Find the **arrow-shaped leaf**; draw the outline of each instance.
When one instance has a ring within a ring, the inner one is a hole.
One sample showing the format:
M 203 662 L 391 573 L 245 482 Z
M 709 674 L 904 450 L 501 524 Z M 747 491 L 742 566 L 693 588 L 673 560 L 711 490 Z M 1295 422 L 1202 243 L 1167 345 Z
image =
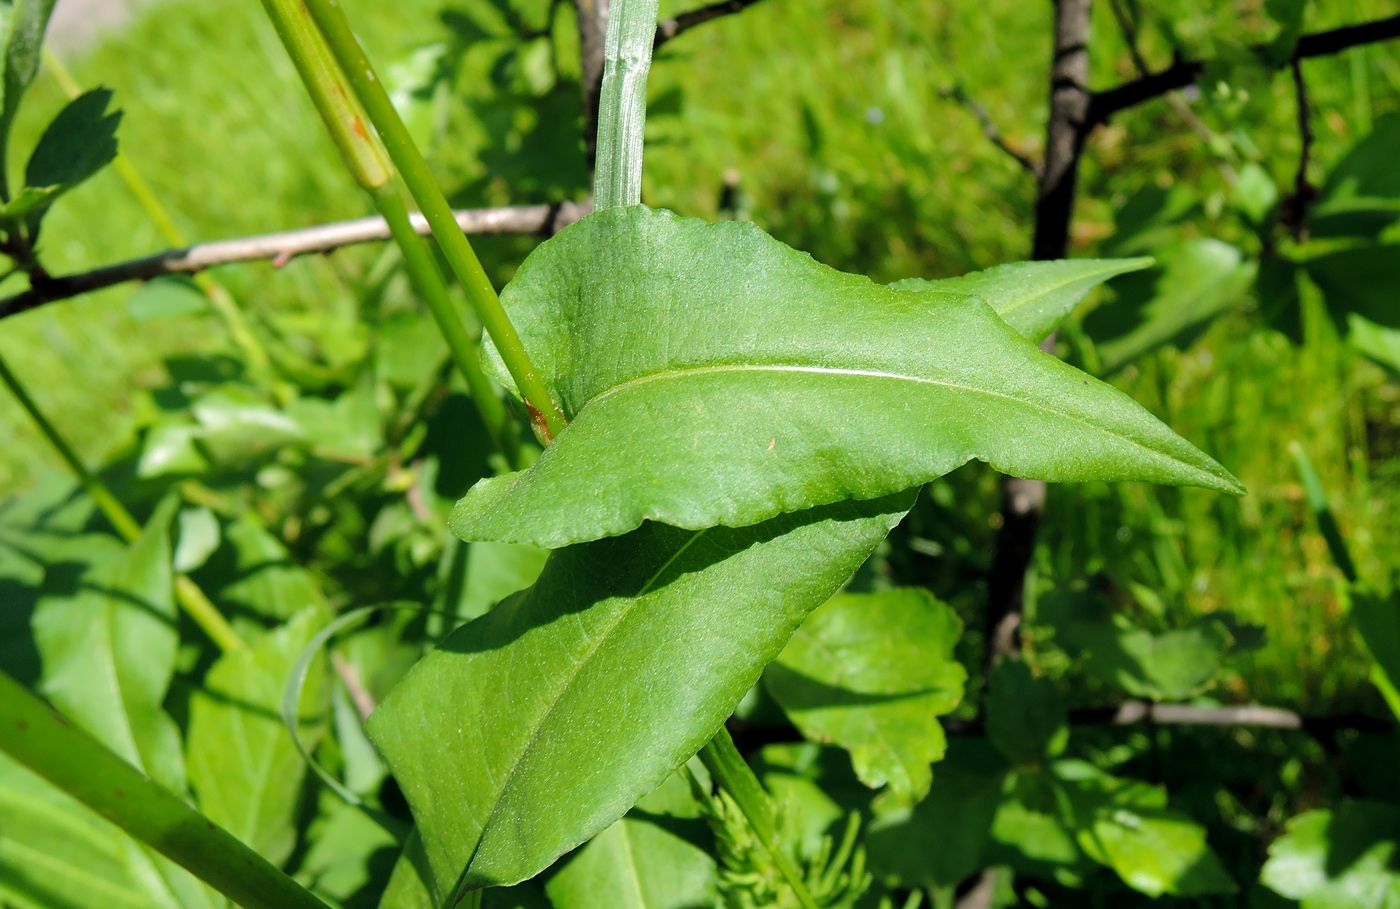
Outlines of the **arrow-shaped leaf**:
M 848 499 L 868 499 L 924 483 L 974 458 L 1010 473 L 1063 481 L 1134 479 L 1241 491 L 1236 479 L 1121 393 L 1054 359 L 1008 327 L 984 301 L 963 295 L 901 292 L 820 265 L 745 222 L 706 223 L 635 205 L 596 213 L 545 243 L 528 258 L 503 297 L 532 357 L 573 423 L 528 471 L 479 482 L 456 507 L 451 526 L 464 539 L 527 542 L 549 548 L 625 533 L 649 519 L 687 529 L 754 524 L 778 514 Z

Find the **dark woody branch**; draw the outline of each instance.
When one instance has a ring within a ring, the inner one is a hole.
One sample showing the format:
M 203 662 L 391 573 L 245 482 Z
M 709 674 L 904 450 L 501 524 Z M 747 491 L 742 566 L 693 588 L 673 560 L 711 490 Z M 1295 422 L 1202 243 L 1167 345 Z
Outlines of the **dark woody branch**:
M 351 245 L 389 239 L 388 229 L 382 218 L 370 217 L 306 228 L 202 244 L 170 250 L 76 274 L 54 277 L 31 275 L 32 288 L 0 301 L 0 319 L 46 304 L 127 282 L 145 280 L 168 275 L 191 274 L 222 265 L 255 261 L 269 261 L 279 267 L 293 258 L 308 254 L 323 254 Z M 455 213 L 459 225 L 470 235 L 549 235 L 580 218 L 589 211 L 586 205 L 563 203 L 460 210 Z M 422 216 L 415 213 L 412 220 L 420 235 L 430 233 Z

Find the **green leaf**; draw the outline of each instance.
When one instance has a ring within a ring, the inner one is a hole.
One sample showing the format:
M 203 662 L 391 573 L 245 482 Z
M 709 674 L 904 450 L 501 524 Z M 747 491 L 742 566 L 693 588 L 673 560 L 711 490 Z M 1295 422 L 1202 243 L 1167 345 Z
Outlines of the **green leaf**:
M 1400 599 L 1393 597 L 1388 599 L 1366 591 L 1354 590 L 1351 597 L 1351 618 L 1375 663 L 1375 672 L 1381 677 L 1376 680 L 1392 709 L 1400 719 L 1400 704 L 1394 700 L 1394 693 L 1400 690 Z
M 1376 324 L 1390 328 L 1400 328 L 1400 308 L 1395 305 L 1394 285 L 1400 280 L 1400 243 L 1361 246 L 1314 257 L 1304 263 L 1304 270 L 1323 293 L 1329 313 L 1340 323 L 1347 314 L 1354 313 Z
M 1206 842 L 1206 830 L 1187 816 L 1168 808 L 1165 790 L 1139 781 L 1117 779 L 1082 761 L 1063 761 L 1056 763 L 1054 773 L 1064 787 L 1078 845 L 1090 859 L 1114 870 L 1127 885 L 1154 898 L 1161 895 L 1195 896 L 1233 892 L 1238 889 Z
M 514 883 L 535 875 L 562 854 L 608 826 L 706 743 L 810 611 L 845 581 L 909 508 L 912 494 L 867 502 L 843 503 L 739 529 L 719 527 L 694 533 L 654 522 L 632 534 L 553 552 L 537 584 L 458 630 L 412 669 L 368 721 L 369 736 L 385 756 L 408 800 L 427 852 L 431 890 L 440 904 L 467 888 Z
M 57 0 L 14 0 L 3 13 L 4 48 L 3 96 L 0 105 L 0 142 L 8 142 L 9 132 L 22 96 L 37 74 L 41 59 L 41 47 L 45 31 Z
M 1394 166 L 1394 150 L 1400 143 L 1400 114 L 1390 114 L 1377 119 L 1371 132 L 1356 143 L 1331 170 L 1316 200 L 1308 209 L 1308 225 L 1310 234 L 1317 237 L 1357 236 L 1375 236 L 1400 218 L 1400 174 Z
M 275 449 L 305 440 L 304 429 L 288 415 L 249 389 L 242 386 L 231 385 L 212 390 L 195 401 L 191 409 L 201 428 L 197 437 L 201 445 L 218 462 L 237 463 L 264 457 Z
M 957 293 L 979 297 L 992 307 L 1003 320 L 1019 333 L 1038 343 L 1049 335 L 1087 294 L 1103 282 L 1117 275 L 1146 268 L 1153 264 L 1150 258 L 1129 259 L 1083 259 L 1010 263 L 954 278 L 938 280 L 907 279 L 891 283 L 892 288 L 905 291 Z
M 48 202 L 77 186 L 99 171 L 114 159 L 117 153 L 116 131 L 121 118 L 121 112 L 106 112 L 113 93 L 107 89 L 93 89 L 70 101 L 49 125 L 39 140 L 26 166 L 25 183 L 32 187 L 59 187 L 49 197 Z M 47 206 L 42 206 L 29 212 L 30 230 L 36 230 L 38 219 Z
M 296 873 L 296 880 L 322 897 L 328 897 L 347 909 L 374 905 L 392 864 L 396 848 L 395 836 L 360 808 L 346 804 L 327 790 L 322 790 L 320 812 L 308 829 L 306 839 L 311 844 Z
M 588 909 L 604 905 L 621 909 L 687 909 L 718 904 L 716 864 L 705 851 L 658 823 L 627 816 L 603 831 L 566 862 L 546 885 L 546 892 L 554 909 Z
M 947 741 L 936 717 L 950 712 L 961 700 L 966 672 L 952 655 L 962 625 L 951 609 L 924 590 L 910 588 L 867 594 L 840 594 L 813 612 L 765 674 L 766 687 L 804 736 L 812 741 L 834 743 L 850 751 L 857 776 L 872 789 L 888 784 L 891 800 L 911 805 L 927 795 L 932 777 L 929 765 L 943 757 Z
M 1400 807 L 1376 802 L 1357 801 L 1345 804 L 1335 810 L 1312 810 L 1289 820 L 1282 836 L 1270 845 L 1260 880 L 1266 887 L 1287 898 L 1301 901 L 1302 909 L 1354 909 L 1358 907 L 1393 909 L 1400 906 Z
M 244 610 L 265 620 L 283 621 L 300 613 L 309 607 L 324 605 L 324 599 L 315 578 L 307 571 L 294 563 L 285 546 L 248 513 L 233 521 L 224 530 L 224 545 L 211 556 L 197 576 L 219 603 L 230 609 Z
M 934 770 L 932 788 L 928 798 L 911 809 L 879 816 L 872 822 L 868 838 L 871 866 L 878 876 L 892 875 L 904 886 L 954 887 L 982 867 L 1008 768 L 984 739 L 956 741 L 948 749 L 948 758 Z
M 149 909 L 154 906 L 185 909 L 140 872 L 149 868 L 139 855 L 141 847 L 107 822 L 7 758 L 0 758 L 0 903 L 18 909 L 89 909 L 94 906 L 115 909 Z
M 1253 279 L 1254 269 L 1237 247 L 1215 239 L 1192 239 L 1157 250 L 1158 267 L 1122 280 L 1115 285 L 1115 299 L 1091 311 L 1082 325 L 1095 342 L 1103 373 L 1111 373 L 1162 345 L 1188 343 L 1208 321 L 1240 301 Z
M 1213 682 L 1232 643 L 1230 629 L 1222 623 L 1208 618 L 1192 626 L 1156 635 L 1139 626 L 1119 627 L 1108 621 L 1073 623 L 1058 634 L 1067 648 L 1084 656 L 1086 672 L 1120 686 L 1128 695 L 1153 700 L 1180 700 L 1201 693 Z
M 35 187 L 26 186 L 9 202 L 0 207 L 0 225 L 10 225 L 24 220 L 30 213 L 47 205 L 57 196 L 62 187 L 57 186 Z
M 179 639 L 176 627 L 170 533 L 176 500 L 166 500 L 135 543 L 71 596 L 56 595 L 43 599 L 33 615 L 34 634 L 44 667 L 39 690 L 68 718 L 153 779 L 179 793 L 186 787 L 179 730 L 161 706 L 173 676 Z
M 1058 755 L 1064 750 L 1069 736 L 1067 710 L 1057 687 L 1051 679 L 1034 676 L 1023 662 L 1005 659 L 994 667 L 988 678 L 989 692 L 987 702 L 987 734 L 998 750 L 1013 764 L 1035 764 Z
M 310 608 L 256 642 L 249 650 L 230 652 L 219 658 L 191 699 L 187 754 L 190 780 L 201 812 L 276 865 L 290 854 L 295 841 L 295 817 L 306 767 L 279 715 L 285 685 L 303 648 L 326 619 L 323 608 Z M 314 669 L 303 689 L 301 738 L 311 748 L 324 724 L 324 685 Z
M 545 242 L 528 258 L 502 296 L 530 354 L 573 422 L 528 471 L 479 482 L 455 508 L 451 527 L 465 539 L 532 543 L 550 548 L 627 532 L 648 519 L 688 529 L 751 524 L 784 512 L 852 498 L 866 499 L 922 484 L 976 457 L 1008 472 L 1054 480 L 1137 479 L 1240 491 L 1236 480 L 1125 396 L 1045 354 L 1007 327 L 985 303 L 965 296 L 900 292 L 819 265 L 744 222 L 705 223 L 636 206 L 596 213 Z

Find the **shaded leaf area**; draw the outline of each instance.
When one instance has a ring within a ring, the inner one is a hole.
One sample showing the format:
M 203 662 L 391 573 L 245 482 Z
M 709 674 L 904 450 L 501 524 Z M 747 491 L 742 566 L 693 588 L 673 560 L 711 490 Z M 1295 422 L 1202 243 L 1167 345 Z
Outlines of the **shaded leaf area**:
M 1247 262 L 1239 248 L 1215 239 L 1190 239 L 1154 250 L 1158 266 L 1125 277 L 1114 284 L 1115 298 L 1091 311 L 1082 322 L 1085 332 L 1094 340 L 1101 371 L 1107 375 L 1163 345 L 1184 345 L 1190 343 L 1215 316 L 1236 305 L 1254 278 L 1255 266 Z
M 1005 866 L 1022 875 L 1080 888 L 1096 865 L 1113 872 L 1127 886 L 1149 896 L 1198 896 L 1233 892 L 1237 888 L 1206 841 L 1206 830 L 1190 817 L 1169 807 L 1165 790 L 1139 781 L 1114 777 L 1080 760 L 1060 760 L 1043 767 L 1010 768 L 982 739 L 956 742 L 947 759 L 937 767 L 930 797 L 911 810 L 877 818 L 870 839 L 872 867 L 908 885 L 953 886 L 984 867 Z
M 180 869 L 157 856 L 97 815 L 7 758 L 0 758 L 0 902 L 17 909 L 87 909 L 96 905 L 116 909 L 206 909 L 228 905 Z
M 44 668 L 39 690 L 59 711 L 157 782 L 178 792 L 186 788 L 179 730 L 161 705 L 174 673 L 178 638 L 174 600 L 170 532 L 176 502 L 172 498 L 162 505 L 137 541 L 98 572 L 93 582 L 72 596 L 45 597 L 34 612 L 32 627 Z
M 934 280 L 924 279 L 906 279 L 891 283 L 891 287 L 899 290 L 966 294 L 983 299 L 1012 329 L 1037 343 L 1048 336 L 1093 289 L 1112 277 L 1149 267 L 1153 261 L 1148 258 L 1129 259 L 1086 259 L 1009 263 L 954 278 Z
M 1359 141 L 1333 166 L 1315 201 L 1309 206 L 1307 224 L 1311 234 L 1318 237 L 1375 236 L 1400 218 L 1400 173 L 1395 166 L 1395 149 L 1400 146 L 1400 114 L 1391 114 L 1378 118 L 1371 131 Z
M 311 607 L 253 643 L 247 651 L 226 653 L 209 670 L 201 687 L 192 692 L 186 748 L 190 782 L 200 811 L 275 864 L 289 857 L 296 840 L 296 813 L 307 769 L 279 713 L 286 683 L 305 645 L 328 618 L 322 608 Z M 301 737 L 310 749 L 325 726 L 325 689 L 320 672 L 310 672 L 300 700 Z
M 457 631 L 414 667 L 369 720 L 369 732 L 407 795 L 425 850 L 426 868 L 418 868 L 439 903 L 467 888 L 514 883 L 538 873 L 560 855 L 611 824 L 707 741 L 812 609 L 824 602 L 856 569 L 912 504 L 911 493 L 879 500 L 832 505 L 740 529 L 718 527 L 697 533 L 652 523 L 632 534 L 553 552 L 537 584 Z M 568 780 L 568 798 L 558 797 L 562 780 Z
M 1362 640 L 1375 663 L 1373 671 L 1380 677 L 1377 681 L 1391 708 L 1400 719 L 1400 703 L 1395 700 L 1396 693 L 1400 691 L 1400 597 L 1392 596 L 1388 598 L 1368 591 L 1354 590 L 1351 596 L 1351 618 Z
M 1139 781 L 1116 778 L 1084 761 L 1058 761 L 1054 773 L 1069 803 L 1069 812 L 1078 845 L 1088 858 L 1113 870 L 1130 887 L 1148 895 L 1198 896 L 1233 892 L 1237 887 L 1206 842 L 1206 830 L 1191 818 L 1168 807 L 1166 789 Z
M 635 205 L 594 214 L 542 244 L 526 261 L 502 297 L 535 362 L 573 422 L 530 470 L 478 483 L 457 506 L 450 526 L 462 538 L 534 543 L 549 548 L 627 532 L 649 519 L 688 529 L 751 524 L 781 513 L 846 499 L 868 499 L 928 481 L 976 458 L 1007 472 L 1061 481 L 1135 479 L 1240 491 L 1229 473 L 1169 430 L 1128 397 L 1049 356 L 1007 326 L 984 301 L 964 295 L 900 292 L 822 266 L 744 222 L 706 223 Z
M 117 153 L 116 131 L 121 119 L 121 112 L 107 112 L 113 93 L 108 89 L 93 89 L 71 100 L 55 118 L 40 138 L 26 166 L 25 179 L 26 186 L 45 194 L 26 213 L 31 237 L 37 234 L 40 219 L 48 204 L 60 195 L 87 180 L 113 160 Z
M 1024 662 L 1007 660 L 997 664 L 989 674 L 986 723 L 988 738 L 1005 759 L 1014 764 L 1036 764 L 1061 754 L 1067 745 L 1069 734 L 1067 707 L 1057 685 L 1050 679 L 1034 675 Z
M 698 909 L 716 905 L 719 898 L 716 862 L 709 856 L 715 845 L 702 817 L 702 810 L 686 778 L 686 768 L 669 775 L 660 787 L 643 797 L 630 812 L 563 861 L 544 887 L 553 909 L 587 909 L 601 904 L 622 909 Z
M 947 741 L 936 717 L 950 712 L 961 700 L 966 672 L 953 656 L 953 648 L 961 632 L 961 623 L 949 607 L 921 589 L 898 589 L 878 593 L 838 595 L 814 611 L 764 675 L 766 687 L 804 737 L 815 742 L 834 743 L 850 751 L 857 776 L 872 789 L 887 785 L 891 801 L 915 803 L 927 794 L 931 779 L 930 764 L 942 758 Z
M 1091 676 L 1112 684 L 1130 696 L 1156 700 L 1179 700 L 1195 696 L 1208 688 L 1220 672 L 1225 656 L 1236 641 L 1224 622 L 1207 618 L 1188 627 L 1158 634 L 1123 621 L 1075 622 L 1056 630 L 1056 638 L 1069 652 L 1083 657 L 1085 671 Z
M 54 534 L 38 533 L 12 545 L 11 556 L 42 559 L 45 581 L 26 627 L 13 629 L 20 640 L 32 640 L 39 661 L 37 688 L 68 718 L 128 762 L 175 792 L 185 792 L 185 770 L 179 730 L 162 705 L 175 671 L 178 637 L 173 591 L 171 528 L 176 502 L 171 498 L 160 506 L 136 542 L 126 548 L 113 537 L 58 532 L 68 521 L 50 511 Z M 14 840 L 19 853 L 37 843 L 62 842 L 61 830 L 72 828 L 74 841 L 52 855 L 79 865 L 90 857 L 96 869 L 103 866 L 107 852 L 116 857 L 143 898 L 151 904 L 198 907 L 222 906 L 222 900 L 176 865 L 120 833 L 41 781 L 32 778 L 31 799 L 12 806 L 17 813 L 0 830 L 0 836 Z M 109 850 L 96 849 L 82 832 L 95 830 L 118 843 Z M 42 515 L 14 515 L 13 519 L 43 525 Z M 59 503 L 54 505 L 77 516 L 86 511 Z M 28 864 L 42 868 L 43 856 L 33 856 Z
M 1309 811 L 1290 820 L 1283 835 L 1270 846 L 1268 858 L 1261 873 L 1261 882 L 1276 893 L 1301 903 L 1302 909 L 1351 909 L 1362 906 L 1389 909 L 1400 905 L 1400 806 L 1357 800 L 1334 809 Z

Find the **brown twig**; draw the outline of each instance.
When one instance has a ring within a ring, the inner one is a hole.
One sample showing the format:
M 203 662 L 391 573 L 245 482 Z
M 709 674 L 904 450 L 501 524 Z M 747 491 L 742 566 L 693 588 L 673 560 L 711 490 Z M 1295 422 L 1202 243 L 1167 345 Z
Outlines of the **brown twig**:
M 1306 83 L 1300 59 L 1293 59 L 1290 64 L 1296 99 L 1297 123 L 1300 139 L 1300 153 L 1294 183 L 1294 192 L 1281 204 L 1281 218 L 1297 242 L 1306 240 L 1307 229 L 1305 223 L 1307 207 L 1316 191 L 1306 179 L 1314 138 L 1310 120 L 1310 107 Z
M 1123 110 L 1192 84 L 1205 69 L 1202 61 L 1178 60 L 1165 70 L 1152 73 L 1110 89 L 1094 93 L 1085 125 L 1090 128 L 1103 123 Z M 1353 47 L 1400 38 L 1400 15 L 1389 17 L 1302 36 L 1298 42 L 1291 59 L 1298 60 L 1334 54 Z M 1260 54 L 1266 50 L 1263 45 L 1251 49 Z
M 740 13 L 760 0 L 722 0 L 715 3 L 684 12 L 672 18 L 659 22 L 652 50 L 658 49 L 664 44 L 690 29 L 718 18 Z
M 388 229 L 382 218 L 371 217 L 306 228 L 208 243 L 163 252 L 71 275 L 38 278 L 30 289 L 0 301 L 0 319 L 46 304 L 123 283 L 170 275 L 191 274 L 222 265 L 255 261 L 270 261 L 279 267 L 296 256 L 327 253 L 351 245 L 389 239 Z M 488 235 L 550 234 L 587 214 L 587 205 L 565 203 L 462 210 L 456 212 L 458 223 L 467 234 Z M 415 213 L 412 222 L 421 235 L 430 231 L 422 216 Z
M 941 90 L 941 95 L 968 110 L 978 122 L 984 135 L 994 146 L 1014 160 L 1024 170 L 1033 176 L 1038 174 L 1039 168 L 1033 160 L 1010 144 L 992 119 L 985 107 L 968 95 L 961 85 L 955 84 Z
M 374 697 L 363 684 L 357 668 L 338 652 L 331 652 L 331 661 L 334 669 L 349 694 L 361 722 L 367 721 L 376 708 Z

